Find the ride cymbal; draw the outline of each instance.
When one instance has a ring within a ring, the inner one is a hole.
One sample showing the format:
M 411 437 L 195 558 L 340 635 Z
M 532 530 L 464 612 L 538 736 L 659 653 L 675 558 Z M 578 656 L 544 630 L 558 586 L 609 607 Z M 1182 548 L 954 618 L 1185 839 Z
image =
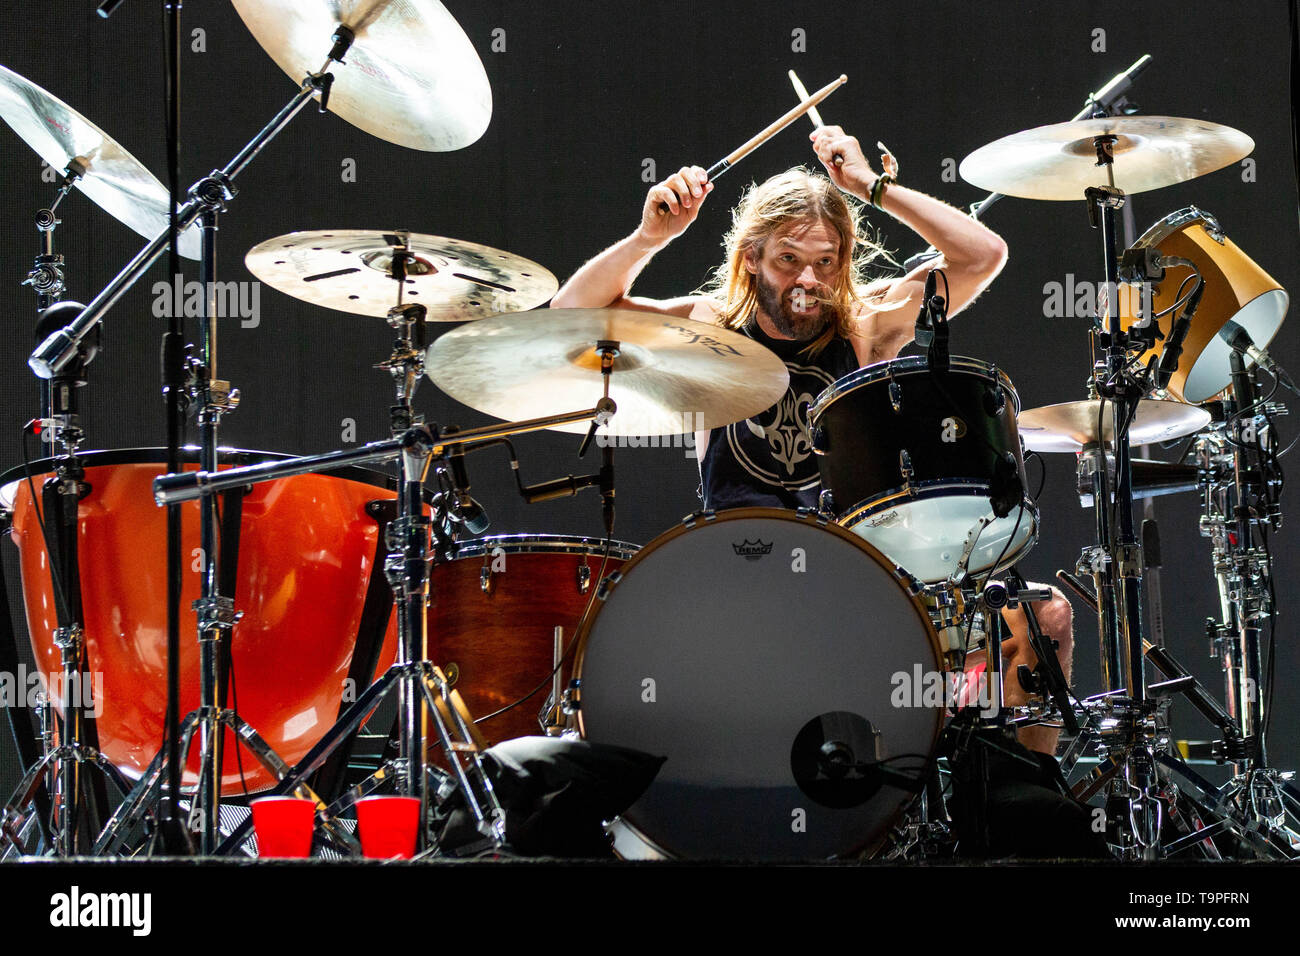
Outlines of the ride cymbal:
M 503 420 L 524 420 L 593 406 L 603 394 L 601 357 L 596 348 L 598 341 L 619 343 L 610 380 L 610 396 L 619 406 L 604 433 L 637 436 L 670 435 L 719 427 L 757 415 L 778 402 L 788 388 L 788 370 L 772 351 L 742 334 L 707 323 L 652 312 L 611 309 L 548 309 L 484 320 L 443 334 L 428 351 L 426 373 L 447 395 L 479 411 Z M 589 425 L 580 422 L 553 430 L 584 434 Z

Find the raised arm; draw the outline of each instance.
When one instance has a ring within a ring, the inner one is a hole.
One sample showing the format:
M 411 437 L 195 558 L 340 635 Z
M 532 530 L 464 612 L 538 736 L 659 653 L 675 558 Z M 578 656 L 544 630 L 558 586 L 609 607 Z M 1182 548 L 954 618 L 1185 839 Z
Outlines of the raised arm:
M 999 236 L 960 210 L 924 194 L 893 184 L 885 188 L 881 208 L 917 233 L 941 253 L 941 259 L 928 261 L 894 282 L 879 302 L 879 308 L 864 316 L 864 334 L 872 340 L 874 359 L 893 356 L 913 338 L 914 325 L 928 271 L 942 267 L 949 281 L 948 313 L 951 318 L 974 300 L 1000 272 L 1007 260 L 1007 246 Z M 878 175 L 869 165 L 856 138 L 845 134 L 840 127 L 821 127 L 811 135 L 814 149 L 833 181 L 842 189 L 869 203 Z M 842 166 L 835 166 L 832 159 L 838 152 L 844 159 Z
M 634 232 L 587 262 L 562 286 L 551 301 L 551 308 L 596 308 L 607 307 L 636 308 L 688 316 L 695 299 L 656 300 L 630 297 L 629 292 L 634 281 L 653 256 L 686 230 L 695 220 L 703 203 L 713 188 L 701 167 L 686 167 L 649 190 L 642 211 L 641 221 Z M 667 205 L 668 213 L 660 213 L 660 205 Z

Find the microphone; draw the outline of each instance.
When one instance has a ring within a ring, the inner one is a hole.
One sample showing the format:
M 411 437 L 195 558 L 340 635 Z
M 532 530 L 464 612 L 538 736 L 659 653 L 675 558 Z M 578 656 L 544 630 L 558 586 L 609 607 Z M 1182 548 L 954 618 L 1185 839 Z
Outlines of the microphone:
M 485 511 L 469 494 L 470 485 L 465 466 L 463 447 L 457 444 L 449 459 L 452 472 L 455 497 L 453 512 L 471 534 L 481 534 L 490 526 L 490 520 Z
M 1145 54 L 1127 69 L 1114 77 L 1098 91 L 1090 95 L 1089 100 L 1090 104 L 1107 111 L 1120 99 L 1126 94 L 1142 71 L 1149 65 L 1151 58 L 1150 54 Z
M 1178 367 L 1186 336 L 1190 328 L 1191 320 L 1199 305 L 1204 287 L 1204 282 L 1199 282 L 1189 296 L 1187 304 L 1174 324 L 1161 354 L 1156 374 L 1156 387 L 1160 389 L 1166 388 Z
M 936 293 L 937 284 L 936 275 L 936 270 L 932 269 L 927 273 L 922 300 L 915 326 L 915 341 L 919 347 L 928 349 L 934 342 L 935 334 L 931 309 L 931 302 Z
M 1256 346 L 1248 332 L 1242 326 L 1229 319 L 1218 333 L 1219 337 L 1233 349 L 1270 373 L 1282 384 L 1292 391 L 1298 390 L 1289 375 L 1276 364 L 1267 351 Z

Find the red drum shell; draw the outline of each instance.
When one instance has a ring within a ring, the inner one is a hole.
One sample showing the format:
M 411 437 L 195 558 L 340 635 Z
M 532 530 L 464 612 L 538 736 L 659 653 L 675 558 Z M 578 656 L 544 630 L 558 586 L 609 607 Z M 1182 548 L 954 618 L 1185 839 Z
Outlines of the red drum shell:
M 574 644 L 576 631 L 590 595 L 599 586 L 604 545 L 603 539 L 522 535 L 487 538 L 464 543 L 457 560 L 434 567 L 429 640 L 431 658 L 452 676 L 473 717 L 482 718 L 534 691 L 554 669 L 554 627 L 563 626 L 565 646 Z M 542 733 L 537 716 L 549 693 L 549 684 L 528 700 L 479 726 L 491 743 Z M 609 575 L 623 566 L 637 547 L 614 541 L 603 574 Z M 572 649 L 562 669 L 562 687 L 566 687 L 574 666 Z M 579 573 L 584 564 L 591 570 L 587 590 L 580 588 Z M 486 568 L 488 590 L 482 587 Z
M 301 475 L 252 485 L 243 500 L 235 608 L 244 615 L 232 630 L 233 682 L 228 702 L 290 766 L 300 760 L 334 723 L 343 696 L 377 544 L 378 524 L 365 512 L 368 501 L 395 498 L 374 473 L 375 484 L 331 475 Z M 153 502 L 152 481 L 166 470 L 141 451 L 83 453 L 88 493 L 79 508 L 79 563 L 90 671 L 102 673 L 104 702 L 97 726 L 101 750 L 128 776 L 139 777 L 162 744 L 166 704 L 166 510 Z M 38 666 L 47 677 L 62 668 L 52 634 L 57 625 L 47 558 L 25 480 L 14 489 L 13 538 L 19 549 L 28 626 Z M 199 596 L 199 514 L 194 502 L 182 506 L 184 573 L 181 607 L 181 716 L 199 705 L 199 659 L 193 603 Z M 222 794 L 268 789 L 275 778 L 245 749 L 236 760 L 234 734 L 226 731 Z M 396 658 L 396 619 L 390 620 L 379 666 L 384 669 Z M 186 782 L 194 783 L 199 754 L 196 740 L 187 763 Z M 47 473 L 34 475 L 38 492 Z

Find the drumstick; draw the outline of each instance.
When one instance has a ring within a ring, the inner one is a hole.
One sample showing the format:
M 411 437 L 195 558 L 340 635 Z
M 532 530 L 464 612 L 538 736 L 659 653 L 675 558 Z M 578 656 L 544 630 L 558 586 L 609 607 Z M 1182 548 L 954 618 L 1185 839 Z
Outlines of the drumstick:
M 719 177 L 738 161 L 814 107 L 847 81 L 847 76 L 842 74 L 838 79 L 830 83 L 795 107 L 705 171 L 708 181 L 712 181 Z M 658 211 L 661 216 L 670 211 L 666 203 L 661 203 Z
M 807 100 L 810 95 L 793 69 L 788 71 L 788 76 L 791 81 L 797 96 L 802 100 Z M 826 126 L 817 108 L 813 106 L 808 110 L 808 115 L 815 128 Z M 836 153 L 833 157 L 834 166 L 841 167 L 844 161 L 842 154 Z

